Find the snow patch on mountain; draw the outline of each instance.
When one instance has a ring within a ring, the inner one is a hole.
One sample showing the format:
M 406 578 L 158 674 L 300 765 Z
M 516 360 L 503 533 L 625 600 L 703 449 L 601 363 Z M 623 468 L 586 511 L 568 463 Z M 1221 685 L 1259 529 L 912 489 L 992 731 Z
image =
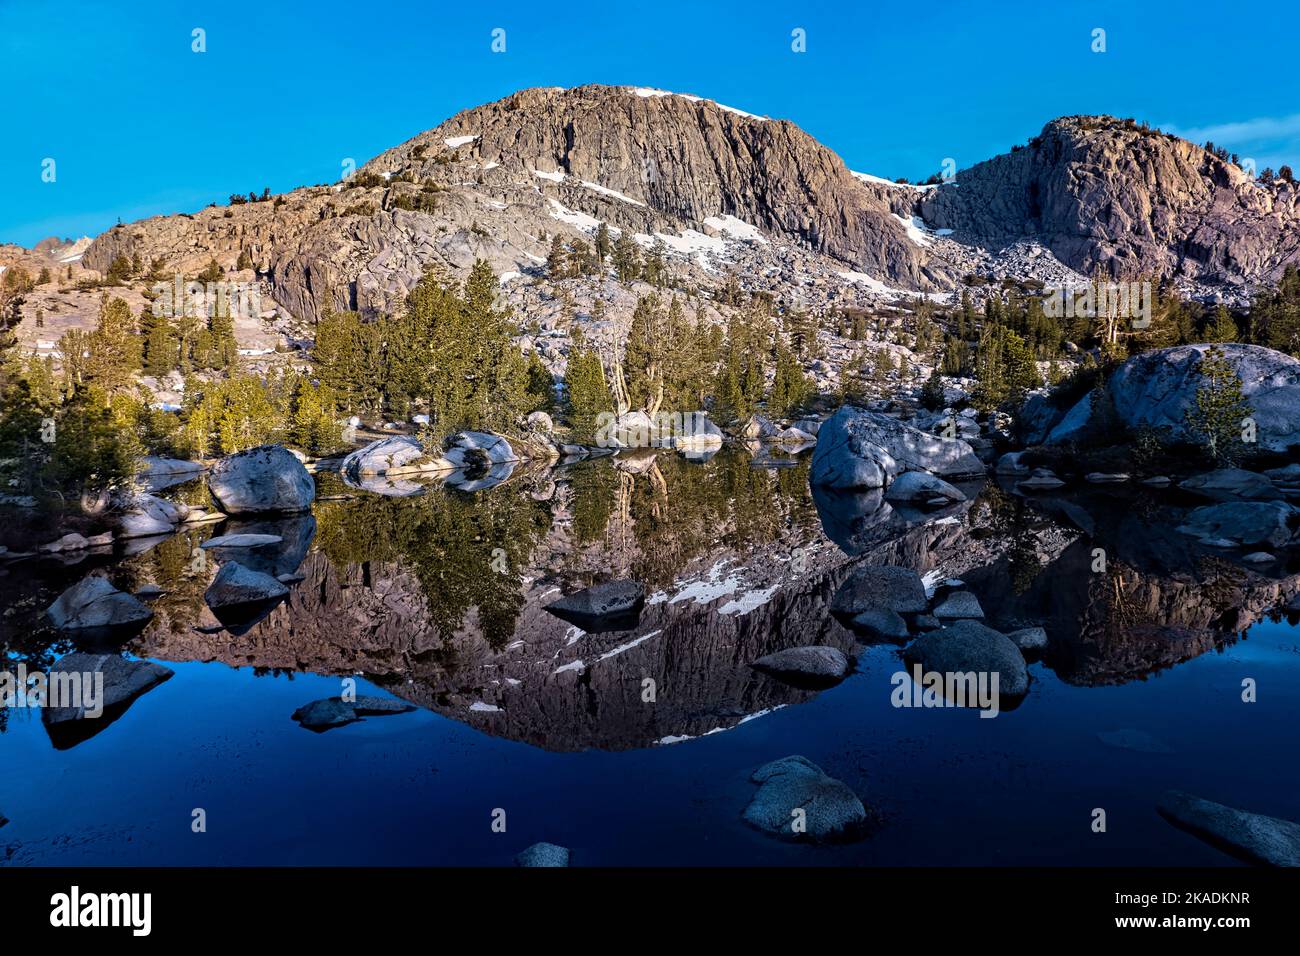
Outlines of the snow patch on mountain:
M 683 94 L 651 88 L 636 88 L 632 91 L 639 97 L 648 98 L 671 96 L 678 96 L 689 101 L 697 103 L 702 102 L 708 102 L 727 112 L 749 119 L 764 122 L 767 118 L 743 111 L 712 100 L 689 94 Z

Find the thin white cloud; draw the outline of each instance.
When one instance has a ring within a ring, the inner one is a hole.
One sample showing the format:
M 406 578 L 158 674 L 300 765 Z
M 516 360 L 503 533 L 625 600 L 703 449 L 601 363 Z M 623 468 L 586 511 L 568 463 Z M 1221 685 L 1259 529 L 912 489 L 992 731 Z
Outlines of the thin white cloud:
M 1283 142 L 1300 143 L 1300 113 L 1284 117 L 1263 117 L 1245 121 L 1216 124 L 1199 127 L 1183 128 L 1172 124 L 1162 127 L 1167 131 L 1194 142 L 1201 143 L 1209 141 L 1226 146 Z

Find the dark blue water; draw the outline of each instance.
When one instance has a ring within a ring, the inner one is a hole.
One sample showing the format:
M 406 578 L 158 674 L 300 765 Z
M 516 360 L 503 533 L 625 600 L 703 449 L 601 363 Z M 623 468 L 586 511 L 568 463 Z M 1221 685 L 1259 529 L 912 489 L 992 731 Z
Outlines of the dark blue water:
M 463 698 L 313 734 L 289 719 L 307 701 L 339 694 L 341 673 L 269 672 L 229 661 L 194 662 L 157 657 L 175 676 L 137 699 L 120 719 L 71 749 L 55 750 L 36 711 L 12 710 L 0 739 L 0 808 L 11 822 L 0 830 L 0 860 L 10 865 L 409 864 L 509 865 L 517 852 L 540 839 L 572 848 L 575 865 L 1066 864 L 1099 865 L 1235 865 L 1233 860 L 1165 822 L 1154 809 L 1161 792 L 1173 788 L 1273 816 L 1300 820 L 1300 762 L 1295 761 L 1294 730 L 1300 717 L 1300 634 L 1284 621 L 1260 620 L 1243 635 L 1177 663 L 1104 685 L 1069 683 L 1045 662 L 1033 663 L 1031 693 L 1019 707 L 988 720 L 969 710 L 894 708 L 890 677 L 903 666 L 894 646 L 858 647 L 857 671 L 841 684 L 736 724 L 736 713 L 679 744 L 653 745 L 631 730 L 622 746 L 580 749 L 581 738 L 545 725 L 554 745 L 539 746 L 512 724 L 493 733 L 492 715 L 466 716 Z M 743 824 L 740 814 L 755 790 L 748 774 L 767 761 L 797 752 L 856 790 L 880 818 L 871 836 L 850 845 L 815 847 L 774 841 Z M 619 655 L 634 674 L 639 653 L 649 674 L 683 656 L 719 621 L 714 605 L 676 604 L 697 614 L 677 629 Z M 514 690 L 555 701 L 589 694 L 602 714 L 633 706 L 640 685 L 616 681 L 613 690 L 555 675 L 549 662 L 542 677 Z M 1161 753 L 1108 745 L 1098 734 L 1140 731 Z M 754 673 L 735 694 L 739 712 L 765 699 L 765 677 Z M 375 681 L 361 677 L 359 692 L 390 695 L 400 664 Z M 1257 681 L 1258 702 L 1241 701 L 1242 679 Z M 191 832 L 194 809 L 206 810 L 206 833 Z M 665 701 L 666 722 L 687 721 L 697 704 L 677 715 Z M 1107 832 L 1092 831 L 1095 808 L 1106 810 Z M 807 643 L 793 631 L 777 635 L 781 645 Z M 603 651 L 629 639 L 617 634 L 597 645 Z M 572 645 L 575 654 L 598 637 L 590 634 Z M 661 693 L 670 697 L 677 678 L 668 674 Z M 507 713 L 520 711 L 518 698 L 505 697 Z M 764 631 L 780 630 L 780 622 L 762 618 Z M 797 617 L 794 604 L 782 610 L 783 621 Z M 1078 636 L 1051 633 L 1054 645 Z M 503 810 L 506 832 L 493 830 Z

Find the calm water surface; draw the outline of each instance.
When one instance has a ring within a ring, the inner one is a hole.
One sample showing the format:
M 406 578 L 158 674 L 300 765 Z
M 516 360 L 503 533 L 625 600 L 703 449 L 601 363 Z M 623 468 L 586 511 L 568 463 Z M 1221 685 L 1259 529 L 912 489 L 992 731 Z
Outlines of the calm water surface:
M 1161 501 L 1134 493 L 1028 501 L 999 486 L 965 486 L 972 502 L 931 514 L 892 508 L 876 496 L 811 494 L 805 458 L 726 451 L 703 463 L 662 452 L 514 475 L 473 491 L 407 482 L 354 490 L 323 474 L 313 515 L 286 520 L 226 522 L 68 562 L 51 557 L 9 563 L 0 577 L 1 644 L 11 664 L 43 668 L 78 645 L 48 628 L 40 614 L 60 591 L 96 568 L 127 590 L 153 582 L 166 589 L 148 626 L 108 648 L 167 666 L 174 674 L 76 744 L 51 736 L 36 709 L 0 711 L 0 863 L 10 865 L 195 864 L 510 864 L 518 851 L 541 839 L 573 848 L 573 864 L 1100 864 L 1235 865 L 1233 860 L 1167 824 L 1154 809 L 1161 792 L 1173 788 L 1270 815 L 1300 820 L 1300 770 L 1293 739 L 1300 712 L 1300 633 L 1278 609 L 1300 590 L 1296 569 L 1255 570 L 1191 548 Z M 931 583 L 958 576 L 978 595 L 995 626 L 1045 625 L 1050 648 L 1031 664 L 1032 689 L 1022 705 L 991 720 L 965 709 L 897 709 L 890 704 L 900 648 L 862 645 L 826 612 L 829 599 L 857 561 L 914 566 Z M 772 840 L 742 823 L 755 766 L 797 752 L 851 786 L 880 817 L 872 835 L 848 846 L 812 847 Z M 255 620 L 223 628 L 201 599 L 219 562 L 231 558 L 266 571 L 303 575 L 288 598 Z M 605 579 L 640 579 L 650 597 L 635 630 L 589 635 L 543 610 L 562 594 Z M 776 649 L 830 643 L 856 656 L 856 672 L 831 690 L 803 691 L 751 670 L 749 662 Z M 361 692 L 404 699 L 417 709 L 312 733 L 289 717 L 302 704 L 337 695 L 349 676 Z M 198 550 L 201 539 L 242 530 L 278 533 L 282 543 L 242 554 Z M 1093 808 L 1107 810 L 1107 833 L 1091 831 Z M 1257 681 L 1258 702 L 1241 701 L 1243 678 Z M 207 832 L 190 831 L 194 809 L 206 810 Z M 197 500 L 203 488 L 179 485 L 168 493 Z M 1105 572 L 1092 570 L 1099 546 L 1108 558 Z M 506 833 L 491 827 L 504 809 Z

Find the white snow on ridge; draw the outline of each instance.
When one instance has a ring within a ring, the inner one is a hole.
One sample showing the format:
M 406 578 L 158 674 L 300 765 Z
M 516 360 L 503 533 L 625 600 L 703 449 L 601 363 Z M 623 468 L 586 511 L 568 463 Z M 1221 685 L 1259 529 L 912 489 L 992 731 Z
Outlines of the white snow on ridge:
M 925 573 L 922 577 L 922 581 L 925 593 L 927 598 L 932 598 L 938 585 L 948 577 L 942 569 L 935 568 Z
M 850 174 L 861 181 L 903 189 L 921 192 L 929 191 L 938 187 L 934 184 L 927 185 L 904 183 L 898 183 L 875 175 L 849 170 Z
M 662 633 L 662 629 L 653 631 L 602 654 L 597 660 L 597 662 L 611 658 L 625 652 L 654 637 Z
M 861 284 L 866 286 L 872 291 L 883 295 L 902 296 L 903 292 L 888 286 L 884 282 L 865 273 L 854 271 L 843 271 L 836 274 L 850 283 Z
M 534 170 L 534 174 L 540 178 L 555 182 L 561 182 L 566 178 L 566 174 L 562 171 L 546 172 L 539 170 Z
M 600 220 L 583 213 L 570 210 L 552 197 L 549 201 L 552 207 L 551 217 L 577 227 L 586 231 L 594 231 L 600 226 Z
M 444 142 L 447 147 L 454 149 L 472 142 L 478 139 L 478 134 L 471 134 L 462 136 L 446 138 Z
M 644 98 L 655 98 L 667 96 L 678 96 L 692 102 L 710 102 L 725 111 L 750 119 L 762 122 L 769 118 L 750 113 L 701 97 L 688 94 L 682 94 L 651 88 L 636 88 L 632 91 L 638 96 Z
M 909 238 L 916 244 L 920 246 L 928 246 L 932 244 L 932 236 L 947 236 L 952 234 L 953 229 L 934 229 L 929 226 L 918 216 L 913 216 L 906 218 L 893 214 L 895 218 L 902 224 Z
M 747 614 L 766 603 L 775 593 L 779 588 L 779 584 L 766 589 L 747 591 L 734 600 L 730 601 L 719 609 L 718 613 L 724 615 L 738 614 L 743 616 Z
M 647 204 L 639 200 L 635 199 L 620 192 L 586 180 L 580 181 L 582 186 L 604 195 L 638 206 L 643 207 Z
M 878 294 L 890 297 L 895 300 L 905 298 L 924 298 L 934 302 L 947 302 L 954 299 L 955 293 L 926 293 L 898 289 L 888 286 L 882 281 L 862 272 L 850 271 L 836 273 L 841 278 L 848 282 L 865 285 L 872 291 Z
M 928 229 L 919 217 L 913 216 L 905 218 L 894 213 L 894 218 L 902 225 L 909 239 L 915 244 L 922 247 L 930 246 L 932 241 L 928 233 Z
M 708 253 L 720 255 L 726 250 L 725 240 L 720 237 L 712 237 L 689 228 L 681 234 L 676 236 L 658 232 L 653 236 L 637 233 L 632 238 L 643 246 L 649 248 L 658 240 L 673 251 L 685 255 Z
M 707 226 L 724 233 L 733 238 L 766 245 L 768 241 L 758 228 L 736 217 L 729 215 L 708 217 L 702 221 Z

